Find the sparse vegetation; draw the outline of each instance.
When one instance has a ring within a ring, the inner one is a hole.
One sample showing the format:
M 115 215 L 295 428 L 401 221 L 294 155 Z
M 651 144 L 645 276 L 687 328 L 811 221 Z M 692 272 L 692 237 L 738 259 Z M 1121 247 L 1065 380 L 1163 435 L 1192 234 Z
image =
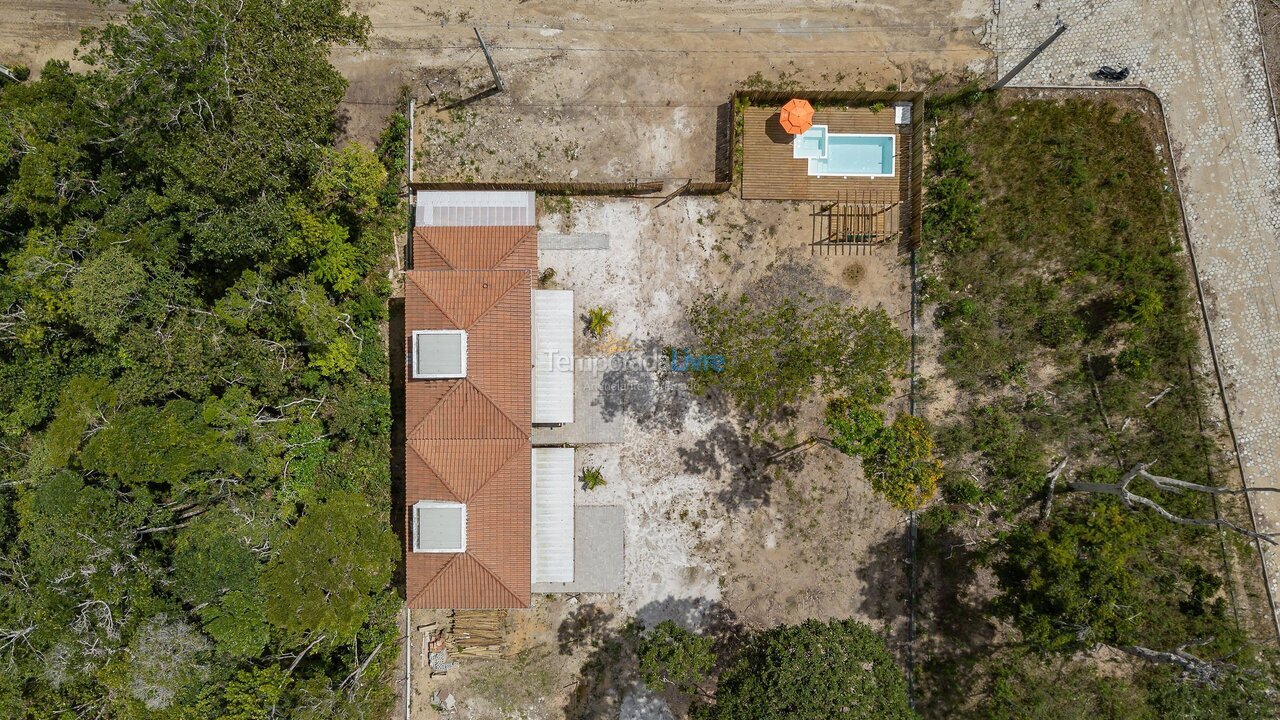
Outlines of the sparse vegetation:
M 594 337 L 601 338 L 610 330 L 613 325 L 613 315 L 612 311 L 603 307 L 594 307 L 589 310 L 586 317 L 586 324 L 587 332 Z
M 589 491 L 605 486 L 607 483 L 602 472 L 602 468 L 594 466 L 588 466 L 583 469 L 580 480 L 584 488 Z

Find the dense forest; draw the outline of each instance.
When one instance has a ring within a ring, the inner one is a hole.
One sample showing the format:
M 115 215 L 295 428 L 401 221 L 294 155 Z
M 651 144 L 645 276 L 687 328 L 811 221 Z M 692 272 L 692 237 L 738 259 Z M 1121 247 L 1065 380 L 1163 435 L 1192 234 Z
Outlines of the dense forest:
M 392 238 L 403 222 L 397 182 L 403 169 L 405 124 L 397 118 L 375 151 L 335 142 L 345 81 L 327 62 L 331 44 L 364 42 L 369 23 L 339 0 L 157 0 L 132 5 L 125 20 L 85 34 L 83 73 L 51 61 L 34 81 L 0 87 L 0 672 L 0 716 L 162 718 L 369 717 L 387 706 L 386 665 L 394 661 L 398 599 L 390 585 L 400 548 L 390 528 L 389 394 L 384 323 Z

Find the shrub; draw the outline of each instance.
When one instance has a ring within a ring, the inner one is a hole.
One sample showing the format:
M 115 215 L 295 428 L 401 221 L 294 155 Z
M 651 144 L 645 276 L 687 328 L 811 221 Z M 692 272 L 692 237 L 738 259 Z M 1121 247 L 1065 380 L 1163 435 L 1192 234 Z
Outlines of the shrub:
M 943 496 L 948 502 L 969 505 L 979 502 L 982 498 L 983 492 L 981 487 L 973 479 L 966 475 L 954 475 L 947 478 L 942 487 Z
M 862 281 L 865 276 L 865 266 L 856 261 L 849 264 L 844 270 L 842 274 L 845 280 L 852 286 L 856 286 Z
M 861 456 L 875 449 L 877 440 L 884 427 L 884 415 L 879 411 L 864 404 L 844 399 L 837 399 L 829 402 L 824 421 L 831 436 L 832 443 L 837 450 L 852 456 Z
M 646 684 L 653 690 L 661 690 L 665 684 L 671 684 L 683 692 L 696 692 L 700 682 L 709 676 L 717 660 L 712 639 L 694 634 L 671 620 L 663 620 L 640 639 L 638 650 L 640 674 Z
M 580 479 L 585 489 L 589 491 L 606 485 L 607 483 L 602 473 L 602 468 L 589 466 L 583 469 Z
M 934 457 L 934 443 L 923 420 L 912 415 L 900 414 L 878 437 L 875 451 L 865 459 L 864 467 L 872 488 L 884 497 L 896 508 L 906 511 L 918 509 L 935 495 L 938 483 L 943 473 L 941 462 Z
M 613 324 L 612 311 L 602 307 L 596 307 L 589 310 L 587 316 L 587 330 L 593 336 L 598 338 L 603 337 Z

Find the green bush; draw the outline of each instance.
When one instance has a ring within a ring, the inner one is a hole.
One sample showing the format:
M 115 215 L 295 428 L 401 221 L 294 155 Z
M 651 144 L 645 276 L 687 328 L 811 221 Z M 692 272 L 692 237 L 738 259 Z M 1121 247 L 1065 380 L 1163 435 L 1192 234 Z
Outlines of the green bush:
M 981 501 L 983 496 L 983 491 L 977 482 L 967 475 L 952 475 L 947 477 L 942 486 L 943 497 L 948 502 L 969 505 L 975 504 Z
M 586 466 L 582 471 L 580 478 L 581 483 L 586 490 L 590 491 L 606 485 L 607 483 L 603 475 L 601 467 Z

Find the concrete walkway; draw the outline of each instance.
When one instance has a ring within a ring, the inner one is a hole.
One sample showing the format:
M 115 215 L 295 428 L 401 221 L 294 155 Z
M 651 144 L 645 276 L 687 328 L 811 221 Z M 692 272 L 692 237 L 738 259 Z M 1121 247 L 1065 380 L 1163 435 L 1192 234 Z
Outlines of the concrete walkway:
M 1246 483 L 1250 486 L 1280 486 L 1280 240 L 1280 153 L 1262 60 L 1259 31 L 1250 0 L 997 0 L 996 50 L 1001 74 L 1011 68 L 1052 32 L 1058 16 L 1070 29 L 1017 77 L 1012 86 L 1099 85 L 1087 76 L 1101 65 L 1130 66 L 1132 73 L 1125 83 L 1154 90 L 1164 104 L 1190 232 Z M 1258 531 L 1280 532 L 1280 496 L 1262 492 L 1252 499 Z M 1272 599 L 1279 597 L 1280 551 L 1263 543 L 1265 564 Z

